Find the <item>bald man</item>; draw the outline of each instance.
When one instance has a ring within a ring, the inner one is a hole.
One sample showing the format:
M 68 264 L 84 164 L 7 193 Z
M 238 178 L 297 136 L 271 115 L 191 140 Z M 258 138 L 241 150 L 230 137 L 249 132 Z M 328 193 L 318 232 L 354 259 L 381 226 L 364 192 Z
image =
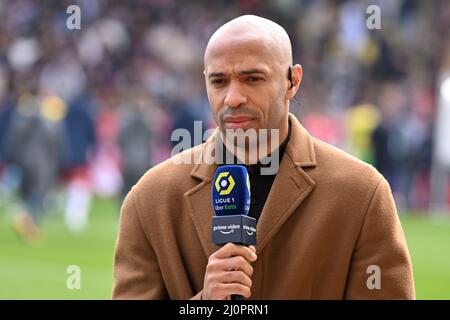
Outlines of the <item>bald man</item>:
M 302 77 L 302 66 L 292 63 L 292 51 L 289 37 L 281 26 L 264 18 L 246 15 L 227 22 L 211 36 L 204 54 L 204 71 L 207 93 L 213 115 L 218 127 L 211 137 L 203 144 L 178 154 L 148 171 L 132 189 L 123 204 L 115 257 L 113 299 L 228 299 L 234 294 L 248 299 L 411 299 L 415 297 L 410 256 L 388 183 L 374 168 L 343 152 L 312 137 L 289 111 L 289 105 L 299 88 Z M 216 168 L 225 162 L 216 156 L 224 152 L 232 157 L 226 158 L 246 165 L 249 171 L 252 197 L 249 215 L 257 219 L 257 247 L 232 244 L 219 247 L 211 243 L 211 219 L 214 214 L 211 199 L 212 182 Z M 275 172 L 266 175 L 267 159 L 277 163 Z M 245 135 L 244 144 L 239 145 L 234 138 L 236 133 Z M 256 141 L 248 140 L 247 132 L 257 132 Z M 266 129 L 272 134 L 258 135 Z

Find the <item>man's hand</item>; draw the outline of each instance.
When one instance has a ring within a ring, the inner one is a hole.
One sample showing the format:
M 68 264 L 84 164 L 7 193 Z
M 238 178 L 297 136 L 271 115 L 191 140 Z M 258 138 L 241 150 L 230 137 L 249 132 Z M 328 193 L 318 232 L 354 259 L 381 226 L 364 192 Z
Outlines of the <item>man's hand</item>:
M 240 295 L 246 298 L 251 297 L 251 292 L 253 268 L 250 263 L 256 261 L 257 257 L 255 253 L 256 249 L 252 246 L 248 247 L 236 244 L 228 243 L 210 256 L 209 258 L 204 280 L 204 286 L 202 294 L 202 299 L 207 300 L 226 300 L 232 295 Z

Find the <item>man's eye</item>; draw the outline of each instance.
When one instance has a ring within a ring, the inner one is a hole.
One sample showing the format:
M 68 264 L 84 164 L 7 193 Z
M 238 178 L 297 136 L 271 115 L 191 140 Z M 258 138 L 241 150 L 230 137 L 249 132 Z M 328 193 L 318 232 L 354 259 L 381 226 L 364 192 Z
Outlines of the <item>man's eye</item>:
M 246 80 L 248 82 L 257 82 L 263 79 L 259 78 L 261 77 L 251 76 L 249 77 L 247 77 Z
M 211 84 L 214 86 L 220 86 L 225 84 L 226 83 L 225 79 L 215 79 L 211 81 Z

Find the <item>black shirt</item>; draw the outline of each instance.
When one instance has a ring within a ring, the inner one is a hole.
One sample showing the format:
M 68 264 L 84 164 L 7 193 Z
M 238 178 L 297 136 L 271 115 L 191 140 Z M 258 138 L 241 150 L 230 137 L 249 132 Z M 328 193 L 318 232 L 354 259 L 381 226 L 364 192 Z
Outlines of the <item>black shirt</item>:
M 254 218 L 258 221 L 268 196 L 271 188 L 277 174 L 267 175 L 268 174 L 262 175 L 261 172 L 261 168 L 266 167 L 270 167 L 270 163 L 266 164 L 262 164 L 260 161 L 256 164 L 252 165 L 245 165 L 248 171 L 250 183 L 251 199 L 249 215 Z M 285 152 L 286 146 L 289 140 L 291 131 L 291 127 L 289 122 L 288 136 L 280 146 L 278 150 L 279 154 L 279 162 L 281 163 L 283 157 Z M 234 163 L 240 163 L 237 158 L 233 155 Z M 223 145 L 224 150 L 224 154 L 229 153 L 228 149 Z

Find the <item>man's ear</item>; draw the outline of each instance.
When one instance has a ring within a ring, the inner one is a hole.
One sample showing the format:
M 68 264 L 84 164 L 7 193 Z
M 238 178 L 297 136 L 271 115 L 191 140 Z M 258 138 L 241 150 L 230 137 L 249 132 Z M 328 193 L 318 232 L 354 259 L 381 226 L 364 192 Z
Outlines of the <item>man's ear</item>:
M 293 88 L 294 84 L 292 78 L 292 70 L 293 66 L 291 65 L 290 64 L 288 71 L 288 79 L 290 84 L 289 89 Z
M 290 66 L 288 72 L 289 88 L 286 94 L 286 98 L 290 100 L 294 98 L 299 88 L 302 79 L 303 71 L 302 73 L 302 68 L 300 64 L 295 64 L 297 65 Z

